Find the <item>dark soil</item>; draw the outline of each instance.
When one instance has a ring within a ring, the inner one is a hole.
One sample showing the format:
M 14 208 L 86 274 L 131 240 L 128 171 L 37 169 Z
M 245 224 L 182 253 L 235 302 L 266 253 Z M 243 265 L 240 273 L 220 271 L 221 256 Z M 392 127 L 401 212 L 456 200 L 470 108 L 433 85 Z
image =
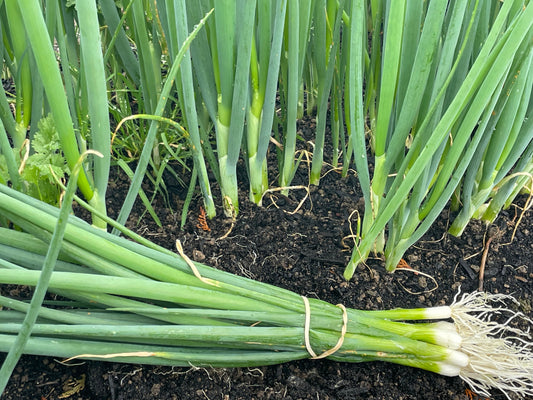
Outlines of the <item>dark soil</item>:
M 423 307 L 450 304 L 461 285 L 461 291 L 472 292 L 478 287 L 477 273 L 487 232 L 486 226 L 472 221 L 460 239 L 445 234 L 450 219 L 445 212 L 417 245 L 409 250 L 404 258 L 413 269 L 425 272 L 426 276 L 403 270 L 391 274 L 386 272 L 381 259 L 369 259 L 366 266 L 359 266 L 352 281 L 345 282 L 342 273 L 351 253 L 352 240 L 343 238 L 351 233 L 348 219 L 352 210 L 361 208 L 359 185 L 353 174 L 342 180 L 336 171 L 326 169 L 319 188 L 314 187 L 298 212 L 292 213 L 305 195 L 305 190 L 292 191 L 288 197 L 275 193 L 265 198 L 263 207 L 258 207 L 247 201 L 247 186 L 241 187 L 240 213 L 227 238 L 221 239 L 231 228 L 231 222 L 220 215 L 208 222 L 210 231 L 205 231 L 198 227 L 199 199 L 193 201 L 184 230 L 179 229 L 180 215 L 164 208 L 164 202 L 157 197 L 155 207 L 164 225 L 159 229 L 148 216 L 139 219 L 145 208 L 138 204 L 132 214 L 129 225 L 151 240 L 172 250 L 176 239 L 180 239 L 187 253 L 196 260 L 215 267 L 289 289 L 303 295 L 362 309 L 381 309 L 399 307 Z M 75 366 L 67 366 L 51 358 L 24 356 L 17 367 L 3 398 L 8 399 L 182 399 L 462 399 L 482 398 L 467 392 L 467 387 L 460 378 L 450 378 L 411 368 L 384 363 L 346 364 L 323 360 L 307 360 L 263 368 L 176 368 L 121 364 L 110 362 L 85 362 Z M 517 205 L 502 213 L 497 222 L 499 233 L 490 244 L 484 282 L 486 292 L 513 294 L 521 303 L 519 308 L 530 316 L 533 296 L 533 243 L 529 234 L 533 223 L 533 212 L 526 212 L 511 243 L 511 236 L 526 198 L 521 198 Z M 109 212 L 112 217 L 120 207 L 128 182 L 119 174 L 109 189 Z M 171 193 L 171 203 L 180 211 L 184 196 L 183 188 Z M 301 165 L 294 184 L 305 184 L 307 167 Z M 85 378 L 83 389 L 69 391 L 68 383 Z M 504 398 L 503 394 L 495 392 L 493 398 Z

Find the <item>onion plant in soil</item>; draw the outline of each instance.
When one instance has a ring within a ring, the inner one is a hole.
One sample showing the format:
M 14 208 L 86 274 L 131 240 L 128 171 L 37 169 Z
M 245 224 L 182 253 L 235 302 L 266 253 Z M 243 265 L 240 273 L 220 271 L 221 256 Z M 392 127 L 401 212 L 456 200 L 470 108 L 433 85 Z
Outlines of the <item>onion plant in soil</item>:
M 57 264 L 58 273 L 51 274 L 58 254 L 73 191 L 73 184 L 77 179 L 73 170 L 61 213 L 33 201 L 5 186 L 0 186 L 0 223 L 2 223 L 3 257 L 1 258 L 0 283 L 37 286 L 30 306 L 12 298 L 18 297 L 19 286 L 5 288 L 9 292 L 0 297 L 3 306 L 9 308 L 1 313 L 0 350 L 9 352 L 0 372 L 0 391 L 2 391 L 22 350 L 34 354 L 52 354 L 61 358 L 76 355 L 74 358 L 108 358 L 108 356 L 122 362 L 136 362 L 157 365 L 184 365 L 194 369 L 207 366 L 228 367 L 265 365 L 300 359 L 315 355 L 312 346 L 335 361 L 353 361 L 353 362 L 383 360 L 418 367 L 446 375 L 461 375 L 462 378 L 472 383 L 472 377 L 478 378 L 481 374 L 473 367 L 487 368 L 489 373 L 481 376 L 486 381 L 494 378 L 496 382 L 488 382 L 490 385 L 504 389 L 504 395 L 511 397 L 506 389 L 513 389 L 529 394 L 533 392 L 533 382 L 530 380 L 533 374 L 530 337 L 525 333 L 526 341 L 520 341 L 520 338 L 515 337 L 512 346 L 507 342 L 493 338 L 489 341 L 504 345 L 490 351 L 498 360 L 490 358 L 487 363 L 484 349 L 468 351 L 468 342 L 484 342 L 486 331 L 465 336 L 467 339 L 460 344 L 457 332 L 452 333 L 449 325 L 417 324 L 415 327 L 389 320 L 441 319 L 453 316 L 460 333 L 464 321 L 462 311 L 475 304 L 461 300 L 452 307 L 433 308 L 432 311 L 442 311 L 443 314 L 426 314 L 426 311 L 413 311 L 408 313 L 403 310 L 370 313 L 356 310 L 355 308 L 389 308 L 398 306 L 398 302 L 389 307 L 363 307 L 356 302 L 348 305 L 346 300 L 349 296 L 343 296 L 339 308 L 313 298 L 322 298 L 318 292 L 303 286 L 301 277 L 313 281 L 317 288 L 325 287 L 318 284 L 320 274 L 309 275 L 309 272 L 300 276 L 294 273 L 292 292 L 243 279 L 201 265 L 199 268 L 207 272 L 210 279 L 206 280 L 200 276 L 195 266 L 182 255 L 182 259 L 165 251 L 147 249 L 107 234 L 78 221 L 70 224 L 63 243 L 63 249 Z M 94 140 L 93 147 L 105 156 L 94 164 L 94 188 L 82 168 L 78 184 L 80 191 L 93 207 L 91 212 L 98 215 L 93 224 L 103 229 L 105 226 L 99 219 L 105 220 L 106 205 L 105 193 L 107 188 L 110 161 L 109 154 L 106 154 L 109 147 L 109 115 L 108 114 L 104 61 L 97 38 L 99 35 L 97 7 L 79 2 L 76 5 L 79 19 L 75 23 L 80 26 L 82 71 L 95 80 L 95 85 L 86 85 L 89 96 L 88 111 Z M 17 9 L 22 15 L 26 31 L 40 74 L 48 102 L 53 105 L 54 120 L 59 124 L 58 129 L 68 135 L 59 137 L 70 141 L 63 140 L 62 148 L 69 164 L 72 167 L 78 153 L 73 138 L 72 122 L 68 118 L 68 99 L 63 97 L 63 90 L 56 89 L 63 86 L 59 69 L 54 67 L 49 79 L 44 73 L 51 65 L 55 65 L 56 57 L 51 43 L 43 39 L 48 39 L 46 29 L 52 12 L 41 18 L 36 0 L 33 5 L 15 5 L 7 13 L 12 23 L 18 18 Z M 156 97 L 158 90 L 144 91 L 155 76 L 156 87 L 159 86 L 159 68 L 154 69 L 151 60 L 143 58 L 153 50 L 152 55 L 158 54 L 159 49 L 150 49 L 146 34 L 143 34 L 145 11 L 139 2 L 132 2 L 133 24 L 139 37 L 134 41 L 140 50 L 140 59 L 143 65 L 139 68 L 143 76 L 141 84 L 149 113 L 160 116 L 165 108 L 164 104 L 169 96 L 169 91 L 175 77 L 181 56 L 184 54 L 186 47 L 184 43 L 179 52 L 175 45 L 185 39 L 187 33 L 183 0 L 179 6 L 170 2 L 156 10 L 162 15 L 161 28 L 170 47 L 171 58 L 174 60 L 159 100 Z M 228 112 L 229 100 L 231 97 L 231 82 L 226 81 L 218 94 L 221 95 L 221 105 L 218 110 L 218 120 L 221 124 L 216 124 L 218 158 L 222 177 L 237 175 L 237 164 L 239 159 L 238 145 L 241 142 L 242 121 L 245 118 L 246 85 L 234 85 L 231 120 Z M 487 75 L 485 80 L 489 83 L 478 95 L 486 100 L 491 96 L 492 91 L 500 87 L 499 83 L 520 43 L 524 40 L 522 47 L 527 48 L 533 7 L 530 5 L 521 11 L 518 2 L 505 2 L 494 24 L 500 27 L 509 12 L 518 11 L 513 31 L 504 35 L 508 43 L 496 46 L 492 54 L 505 62 L 494 62 L 498 67 L 492 75 Z M 394 211 L 389 205 L 382 210 L 376 199 L 381 198 L 381 185 L 374 170 L 372 190 L 377 217 L 376 227 L 371 228 L 369 232 L 374 232 L 363 238 L 361 244 L 351 245 L 353 226 L 349 226 L 346 233 L 332 228 L 327 230 L 333 243 L 340 240 L 342 248 L 356 247 L 344 276 L 351 279 L 357 264 L 364 261 L 369 253 L 370 246 Z M 204 216 L 196 221 L 196 213 L 191 214 L 193 232 L 187 231 L 194 236 L 187 236 L 168 229 L 163 234 L 172 240 L 188 241 L 188 251 L 199 261 L 206 261 L 205 251 L 189 247 L 196 239 L 206 239 L 211 246 L 219 246 L 227 255 L 235 253 L 231 247 L 225 247 L 231 240 L 242 237 L 238 234 L 239 226 L 246 218 L 235 221 L 225 228 L 226 234 L 209 228 Z M 243 263 L 237 256 L 231 261 L 238 266 L 238 272 L 267 282 L 270 271 L 278 274 L 281 269 L 291 271 L 307 267 L 305 260 L 296 260 L 302 254 L 302 245 L 294 249 L 287 249 L 288 262 L 280 264 L 275 253 L 256 255 L 253 242 L 236 245 L 250 251 L 255 258 L 248 263 Z M 320 111 L 318 113 L 317 132 L 310 174 L 304 182 L 310 181 L 317 184 L 322 164 L 322 143 L 324 138 L 328 90 L 322 90 L 320 84 L 332 79 L 334 54 L 338 53 L 335 46 L 332 47 L 325 76 L 317 75 L 319 80 Z M 513 293 L 520 300 L 510 307 L 515 307 L 498 324 L 478 320 L 476 328 L 487 328 L 489 332 L 498 335 L 503 331 L 519 337 L 519 329 L 528 330 L 529 319 L 516 318 L 519 315 L 515 313 L 530 311 L 521 293 Z M 423 290 L 413 289 L 413 283 L 398 281 L 399 286 L 396 291 L 402 290 L 418 299 L 422 307 L 428 307 L 431 302 L 426 296 L 432 293 L 431 283 L 435 284 L 435 292 L 438 290 L 440 279 L 435 278 L 438 273 L 427 273 L 427 268 L 421 268 L 420 273 L 404 267 L 402 271 L 415 280 L 415 286 L 420 286 Z M 159 158 L 149 144 L 145 148 L 137 166 L 137 171 L 125 197 L 122 188 L 115 188 L 123 200 L 115 209 L 122 208 L 117 220 L 124 222 L 136 196 L 147 164 L 148 152 L 152 151 L 154 159 Z M 255 51 L 248 41 L 249 34 L 252 31 L 252 19 L 244 19 L 247 23 L 237 26 L 239 34 L 235 44 L 238 50 L 235 75 L 246 77 L 239 70 L 248 70 L 247 58 Z M 523 78 L 518 79 L 519 85 L 528 96 L 517 95 L 509 103 L 517 106 L 522 98 L 524 107 L 510 106 L 509 111 L 520 108 L 517 119 L 521 121 L 531 110 L 526 106 L 533 79 L 526 72 L 531 64 L 532 54 L 529 48 L 526 59 L 519 62 Z M 269 243 L 280 246 L 280 239 L 277 235 L 280 226 L 284 229 L 287 219 L 300 225 L 299 216 L 314 221 L 317 214 L 312 207 L 300 209 L 299 213 L 280 214 L 280 220 L 272 220 L 265 225 L 267 228 L 276 227 L 276 233 L 263 232 L 263 237 L 270 237 Z M 208 32 L 216 26 L 218 40 L 209 42 L 213 50 L 215 44 L 226 43 L 224 37 L 233 38 L 232 24 L 226 24 L 232 13 L 220 7 L 214 13 L 214 21 L 208 22 Z M 87 386 L 87 373 L 73 378 L 71 383 L 61 380 L 61 390 L 53 390 L 41 396 L 64 398 L 80 396 Z M 357 24 L 353 14 L 339 12 L 343 9 L 343 1 L 339 2 L 336 18 L 329 14 L 336 9 L 335 1 L 328 1 L 328 20 L 334 21 L 334 37 L 339 37 L 341 23 L 362 27 L 361 23 Z M 180 68 L 179 80 L 181 81 L 183 94 L 178 87 L 179 97 L 190 106 L 192 105 L 191 63 L 187 56 Z M 346 265 L 342 256 L 331 258 L 332 252 L 325 250 L 326 245 L 321 242 L 315 246 L 317 256 L 310 261 L 319 261 L 319 264 Z M 221 195 L 219 197 L 224 205 L 230 198 L 230 214 L 236 215 L 239 204 L 238 191 L 228 191 L 224 179 L 219 179 Z M 3 135 L 3 156 L 8 157 L 9 175 L 14 188 L 17 189 L 16 157 L 10 151 L 7 136 Z M 272 44 L 272 54 L 279 54 L 278 48 L 288 44 L 281 41 L 282 23 L 285 20 L 284 14 L 277 14 Z M 185 110 L 193 145 L 198 153 L 200 148 L 195 112 Z M 353 99 L 354 92 L 362 88 L 349 85 L 353 91 L 347 104 L 358 104 L 358 117 L 350 113 L 350 124 L 353 127 L 357 120 L 359 128 L 363 127 L 361 98 Z M 261 128 L 261 136 L 268 139 L 276 90 L 269 90 L 271 101 L 265 101 L 265 104 L 270 104 L 268 117 L 263 113 L 262 120 L 268 122 Z M 298 243 L 300 239 L 309 238 L 310 243 L 316 243 L 316 232 L 310 234 L 295 230 L 282 243 Z M 296 207 L 285 190 L 282 197 L 265 199 L 266 204 L 278 209 L 283 202 L 286 207 Z M 104 20 L 116 24 L 116 11 L 112 1 L 102 2 L 102 11 L 106 15 Z M 404 184 L 392 184 L 390 191 L 396 193 L 388 199 L 391 204 L 411 189 Z M 377 290 L 383 283 L 377 282 L 381 264 L 369 268 L 369 275 L 377 284 L 375 293 L 369 293 L 374 299 L 381 299 L 381 295 Z M 354 49 L 362 49 L 366 33 L 360 29 L 350 39 Z M 294 55 L 289 60 L 289 76 L 299 71 L 298 76 L 305 72 Z M 427 147 L 444 140 L 449 128 L 439 123 L 436 129 L 440 138 L 428 141 Z M 491 229 L 490 237 L 483 241 L 486 251 L 482 252 L 484 261 L 491 242 L 493 247 L 497 242 L 497 229 Z M 208 216 L 214 216 L 214 202 L 205 201 L 206 196 L 211 199 L 211 192 L 201 185 Z M 527 277 L 519 275 L 525 273 L 523 266 L 508 264 L 518 281 L 527 283 Z M 368 179 L 360 180 L 366 208 L 363 213 L 368 214 L 369 202 Z M 260 260 L 264 269 L 266 260 L 273 260 L 274 267 L 256 274 L 250 270 Z M 406 176 L 418 176 L 423 168 L 422 153 Z M 342 215 L 355 207 L 343 207 L 343 203 L 334 209 L 335 216 L 342 216 L 350 225 L 351 215 Z M 98 395 L 97 397 L 124 397 L 117 389 L 122 386 L 109 382 L 109 394 Z M 472 258 L 464 256 L 463 263 L 458 262 L 470 278 L 475 279 L 475 269 L 466 262 Z M 234 67 L 232 59 L 218 58 L 224 76 Z M 357 57 L 352 53 L 351 61 L 360 78 L 363 58 L 361 52 Z M 395 269 L 404 249 L 388 258 L 387 270 Z M 271 88 L 275 88 L 276 77 L 270 79 L 270 72 L 277 73 L 279 62 L 269 63 L 269 73 L 267 78 Z M 289 20 L 299 19 L 305 25 L 306 13 L 299 16 L 293 3 L 289 11 Z M 434 2 L 441 5 L 427 14 L 442 20 L 445 2 Z M 229 141 L 227 161 L 223 145 L 226 130 L 230 133 L 241 132 Z M 472 123 L 464 129 L 467 140 L 479 115 L 467 115 Z M 289 48 L 296 49 L 298 45 L 296 28 L 289 35 Z M 47 286 L 50 285 L 50 293 L 54 293 L 45 303 L 47 308 L 39 308 Z M 43 243 L 38 241 L 50 242 L 50 249 L 43 264 L 41 253 Z M 396 15 L 395 10 L 402 12 L 404 2 L 393 3 L 388 15 Z M 318 202 L 323 197 L 329 199 L 323 188 L 314 192 L 314 200 Z M 19 42 L 13 43 L 16 58 L 21 60 L 23 52 Z M 253 15 L 254 2 L 246 3 L 243 13 L 249 16 Z M 147 143 L 153 142 L 157 124 L 152 123 L 148 136 Z M 362 11 L 362 0 L 346 9 L 347 12 Z M 406 243 L 421 236 L 422 230 L 402 238 Z M 442 345 L 441 334 L 444 329 L 449 336 L 455 339 Z M 335 269 L 328 271 L 326 282 L 335 282 Z M 493 57 L 478 56 L 484 65 L 492 64 Z M 178 20 L 165 19 L 173 10 L 182 18 Z M 161 397 L 161 388 L 151 388 L 152 397 Z M 376 170 L 380 170 L 381 150 L 376 152 Z M 498 353 L 502 350 L 516 350 L 518 348 L 521 353 L 509 356 L 508 353 Z M 302 85 L 293 85 L 291 98 L 295 101 L 298 87 Z M 395 225 L 389 226 L 389 239 L 395 237 Z M 266 154 L 269 141 L 265 140 L 261 148 L 262 155 Z M 436 33 L 438 26 L 428 22 L 425 26 Z M 377 127 L 382 127 L 379 122 L 386 119 L 386 115 L 380 111 Z M 286 399 L 288 390 L 272 392 Z M 365 168 L 356 160 L 360 179 Z M 383 64 L 388 65 L 389 53 L 385 51 Z M 337 86 L 342 79 L 340 75 L 335 74 L 334 80 Z M 195 395 L 210 397 L 200 388 Z M 252 188 L 254 185 L 252 169 L 248 168 Z M 205 166 L 198 171 L 199 177 L 206 175 Z M 3 101 L 4 118 L 7 114 L 7 101 Z M 454 149 L 461 149 L 454 134 Z M 210 259 L 205 262 L 217 266 L 217 259 Z M 194 155 L 195 167 L 198 168 L 199 154 Z M 359 140 L 360 150 L 366 148 L 364 140 Z M 22 23 L 12 24 L 13 34 Z M 489 149 L 498 148 L 498 142 L 490 143 Z M 73 300 L 65 301 L 55 296 L 63 295 Z M 316 34 L 317 42 L 322 47 L 324 41 Z M 448 197 L 438 196 L 443 206 Z M 450 304 L 453 301 L 442 297 L 443 304 Z M 36 386 L 51 389 L 47 382 Z M 61 61 L 66 61 L 67 52 L 60 55 Z M 463 113 L 462 107 L 455 107 L 455 113 Z M 250 224 L 251 230 L 258 231 L 257 224 Z M 19 228 L 31 233 L 30 235 L 15 231 Z M 202 20 L 204 24 L 211 12 L 209 10 Z M 320 21 L 317 22 L 314 32 L 319 32 Z M 339 287 L 348 288 L 348 283 L 339 283 Z M 422 137 L 418 134 L 410 148 Z M 236 189 L 239 179 L 231 179 Z M 499 28 L 489 31 L 495 37 Z M 27 334 L 33 332 L 25 347 Z M 456 291 L 459 289 L 452 284 L 447 286 Z M 436 34 L 430 42 L 438 43 Z M 492 106 L 485 113 L 490 118 Z M 251 234 L 242 236 L 250 242 Z M 332 130 L 337 133 L 340 121 Z M 288 159 L 291 167 L 293 157 L 289 154 Z M 131 52 L 131 46 L 124 40 L 126 47 Z M 471 196 L 467 191 L 462 201 Z M 402 178 L 404 168 L 396 176 Z M 333 349 L 334 343 L 340 335 L 340 340 Z M 414 192 L 424 193 L 415 186 Z M 279 0 L 285 10 L 285 0 Z M 483 75 L 484 68 L 475 71 Z M 42 273 L 31 269 L 38 269 L 42 265 Z M 262 176 L 266 176 L 266 170 L 261 169 Z M 363 386 L 354 384 L 349 386 L 361 388 Z M 179 391 L 165 391 L 165 393 L 179 393 Z M 499 299 L 496 294 L 492 294 L 492 299 Z M 528 143 L 525 138 L 521 149 Z M 58 218 L 57 227 L 54 230 L 55 220 Z M 200 29 L 200 25 L 195 27 L 195 33 Z M 33 323 L 40 312 L 35 327 Z M 505 363 L 510 369 L 501 368 Z M 400 26 L 400 18 L 394 24 Z M 451 195 L 453 187 L 450 187 L 448 195 Z M 434 218 L 441 210 L 435 210 Z M 231 393 L 219 393 L 225 397 Z M 355 393 L 348 393 L 349 397 L 354 397 Z M 410 92 L 408 89 L 406 97 L 413 98 L 415 96 L 407 96 Z M 488 272 L 485 279 L 492 278 Z M 487 40 L 487 49 L 492 40 Z M 382 177 L 387 177 L 387 168 Z M 365 225 L 363 225 L 363 236 L 365 236 Z M 408 208 L 416 211 L 417 206 Z M 146 304 L 139 300 L 148 299 Z M 77 35 L 70 36 L 77 41 Z M 29 121 L 22 121 L 26 127 Z M 166 204 L 173 204 L 176 198 Z M 521 320 L 524 326 L 517 326 Z M 317 8 L 319 16 L 322 8 Z M 23 116 L 28 117 L 28 109 Z M 469 154 L 474 154 L 473 146 Z M 156 205 L 157 211 L 163 207 Z M 93 274 L 103 273 L 103 277 Z M 309 308 L 309 298 L 313 307 Z M 333 388 L 338 389 L 338 381 Z M 232 128 L 235 119 L 235 132 Z M 525 125 L 528 130 L 532 124 Z M 58 43 L 61 52 L 61 40 Z M 253 68 L 250 72 L 253 80 Z M 498 122 L 498 126 L 507 124 Z M 250 150 L 248 156 L 254 156 Z M 475 300 L 482 297 L 470 297 Z M 53 309 L 54 305 L 62 309 Z M 105 311 L 96 307 L 105 307 Z M 379 345 L 375 339 L 379 336 Z M 104 353 L 122 353 L 113 355 Z M 360 129 L 360 136 L 365 131 Z M 253 215 L 257 210 L 250 210 Z M 335 217 L 328 215 L 335 222 Z M 132 397 L 139 398 L 139 393 Z M 413 32 L 418 31 L 414 25 Z M 507 163 L 510 168 L 513 162 Z M 350 308 L 347 312 L 344 305 Z M 120 37 L 114 36 L 112 41 Z M 333 397 L 338 391 L 332 392 Z M 165 242 L 167 248 L 172 248 Z M 174 369 L 169 374 L 174 375 Z M 98 53 L 98 57 L 91 56 Z
M 349 211 L 363 206 L 355 200 L 361 197 L 356 178 L 340 179 L 333 170 L 323 177 L 324 184 L 312 190 L 311 197 L 298 212 L 291 214 L 298 204 L 297 192 L 288 197 L 266 198 L 262 209 L 246 201 L 246 187 L 241 188 L 241 213 L 227 238 L 220 239 L 232 225 L 221 216 L 209 222 L 210 231 L 200 229 L 198 221 L 200 201 L 196 199 L 184 231 L 179 230 L 179 216 L 165 209 L 161 198 L 156 206 L 164 226 L 158 229 L 148 217 L 138 220 L 144 210 L 142 205 L 137 206 L 128 225 L 156 243 L 172 249 L 176 239 L 180 239 L 186 252 L 196 260 L 226 270 L 295 291 L 300 294 L 361 309 L 384 309 L 398 307 L 425 307 L 450 304 L 460 284 L 464 292 L 474 291 L 478 284 L 476 271 L 487 231 L 481 224 L 472 223 L 461 238 L 445 236 L 449 215 L 443 215 L 431 230 L 406 256 L 407 262 L 427 275 L 401 270 L 393 274 L 386 273 L 381 260 L 369 260 L 367 268 L 359 267 L 353 280 L 347 283 L 342 276 L 343 268 L 349 258 L 350 239 L 341 239 L 350 234 Z M 17 368 L 4 395 L 6 399 L 43 397 L 52 398 L 70 394 L 79 399 L 113 398 L 226 398 L 350 398 L 459 398 L 467 398 L 466 385 L 458 378 L 448 378 L 415 369 L 376 362 L 357 364 L 335 363 L 328 360 L 303 360 L 277 366 L 254 368 L 176 368 L 91 361 L 77 362 L 64 365 L 51 358 L 24 356 Z M 492 239 L 485 276 L 485 289 L 491 293 L 512 293 L 521 301 L 513 308 L 531 316 L 531 243 L 528 239 L 528 229 L 533 219 L 530 212 L 522 221 L 512 244 L 508 244 L 520 210 L 513 207 L 496 221 L 500 234 Z M 108 201 L 110 214 L 120 207 L 128 180 L 117 174 L 110 187 Z M 294 178 L 305 184 L 308 174 L 303 164 Z M 177 189 L 172 195 L 172 202 L 179 205 L 186 195 Z M 10 296 L 28 296 L 18 287 L 7 287 Z M 512 323 L 526 330 L 527 323 L 517 320 Z M 83 387 L 78 383 L 85 379 Z

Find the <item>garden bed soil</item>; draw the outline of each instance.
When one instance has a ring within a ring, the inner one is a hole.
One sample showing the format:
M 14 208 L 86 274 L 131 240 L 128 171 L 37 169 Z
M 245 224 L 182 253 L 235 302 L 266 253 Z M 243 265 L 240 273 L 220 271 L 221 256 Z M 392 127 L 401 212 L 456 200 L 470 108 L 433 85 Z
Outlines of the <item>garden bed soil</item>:
M 395 274 L 386 273 L 382 259 L 370 258 L 365 266 L 358 267 L 352 280 L 346 282 L 341 275 L 352 251 L 349 217 L 354 209 L 362 210 L 361 194 L 353 171 L 344 179 L 333 168 L 325 167 L 320 187 L 310 187 L 310 195 L 294 213 L 307 191 L 294 189 L 287 197 L 274 192 L 264 198 L 263 208 L 247 201 L 247 186 L 241 186 L 240 212 L 234 225 L 219 212 L 216 218 L 208 222 L 209 230 L 199 228 L 200 198 L 193 199 L 184 229 L 180 231 L 180 214 L 166 208 L 161 195 L 156 198 L 155 207 L 164 227 L 158 228 L 147 215 L 139 219 L 144 210 L 143 204 L 136 204 L 128 225 L 147 238 L 172 250 L 179 238 L 190 257 L 205 264 L 285 288 L 303 295 L 350 307 L 370 310 L 400 307 L 425 307 L 451 304 L 460 287 L 463 292 L 473 292 L 478 286 L 478 270 L 488 230 L 481 222 L 472 221 L 461 237 L 455 238 L 445 233 L 452 217 L 445 211 L 423 238 L 405 254 L 404 260 L 414 269 L 424 274 L 399 269 Z M 57 359 L 23 355 L 2 398 L 6 400 L 37 399 L 107 399 L 111 400 L 140 399 L 209 399 L 213 400 L 262 399 L 453 399 L 458 400 L 483 398 L 468 392 L 467 385 L 459 378 L 451 378 L 412 368 L 379 362 L 351 364 L 323 360 L 306 360 L 259 368 L 176 368 L 89 361 L 67 366 Z M 525 212 L 511 243 L 511 238 L 526 198 L 521 197 L 517 204 L 501 214 L 495 223 L 499 234 L 490 243 L 485 273 L 485 291 L 512 294 L 521 302 L 515 308 L 530 315 L 533 297 L 533 242 L 530 235 L 533 224 L 533 212 Z M 129 183 L 117 171 L 109 189 L 109 213 L 112 217 L 120 207 Z M 186 190 L 168 183 L 170 203 L 174 210 L 181 210 Z M 294 184 L 306 184 L 307 165 L 301 164 Z M 501 393 L 494 392 L 494 399 L 505 398 Z M 351 216 L 352 230 L 356 225 L 356 217 Z M 245 179 L 245 168 L 241 168 L 241 182 Z

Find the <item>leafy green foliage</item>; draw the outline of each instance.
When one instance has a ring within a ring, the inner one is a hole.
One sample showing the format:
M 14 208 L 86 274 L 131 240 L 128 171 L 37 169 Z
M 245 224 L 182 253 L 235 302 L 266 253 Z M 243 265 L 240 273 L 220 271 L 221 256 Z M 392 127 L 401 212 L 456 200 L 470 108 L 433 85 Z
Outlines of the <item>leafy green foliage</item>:
M 27 192 L 33 197 L 37 198 L 50 204 L 59 204 L 60 188 L 55 184 L 55 179 L 63 179 L 70 173 L 63 153 L 60 151 L 61 147 L 58 134 L 52 116 L 48 115 L 39 122 L 37 131 L 31 143 L 32 153 L 26 160 L 21 176 L 28 183 Z
M 251 200 L 259 204 L 270 184 L 267 162 L 269 151 L 277 152 L 280 188 L 286 196 L 303 155 L 296 150 L 306 146 L 312 159 L 309 183 L 318 184 L 325 160 L 345 175 L 354 162 L 365 202 L 365 214 L 346 277 L 372 252 L 385 255 L 388 270 L 394 269 L 408 247 L 421 237 L 456 193 L 459 215 L 450 232 L 458 235 L 471 217 L 492 221 L 529 178 L 533 137 L 530 100 L 533 83 L 533 3 L 520 0 L 493 2 L 487 7 L 479 0 L 391 1 L 359 0 L 193 1 L 183 0 L 139 1 L 116 0 L 47 2 L 44 10 L 38 0 L 5 3 L 0 14 L 6 58 L 3 70 L 15 82 L 15 116 L 4 92 L 0 88 L 0 117 L 7 133 L 0 132 L 0 181 L 53 204 L 58 202 L 59 190 L 52 187 L 67 174 L 64 156 L 71 170 L 84 150 L 95 150 L 103 156 L 86 160 L 77 187 L 92 207 L 105 213 L 105 199 L 112 153 L 118 164 L 136 160 L 132 183 L 117 220 L 125 223 L 146 176 L 167 199 L 165 176 L 189 182 L 191 192 L 200 186 L 209 218 L 216 214 L 208 168 L 218 182 L 226 215 L 233 217 L 238 213 L 238 162 L 246 165 Z M 304 115 L 316 114 L 316 131 L 298 143 L 297 120 Z M 23 74 L 21 61 L 30 59 L 31 79 L 15 79 Z M 26 157 L 19 154 L 30 126 L 31 141 Z M 330 129 L 332 155 L 324 154 L 327 124 Z M 192 179 L 181 178 L 193 163 Z M 18 115 L 31 116 L 31 122 L 22 124 Z M 51 111 L 54 120 L 44 118 L 44 109 Z M 273 151 L 272 137 L 282 146 Z M 509 172 L 517 175 L 507 182 Z M 181 175 L 173 169 L 182 166 Z

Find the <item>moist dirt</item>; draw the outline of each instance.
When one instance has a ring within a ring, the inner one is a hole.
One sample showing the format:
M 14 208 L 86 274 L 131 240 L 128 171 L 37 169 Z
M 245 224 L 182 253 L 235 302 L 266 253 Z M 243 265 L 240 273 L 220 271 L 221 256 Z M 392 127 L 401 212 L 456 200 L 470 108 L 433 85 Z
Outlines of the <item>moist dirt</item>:
M 201 198 L 193 198 L 184 228 L 180 230 L 180 216 L 186 189 L 171 180 L 167 180 L 167 196 L 155 196 L 154 207 L 163 224 L 160 229 L 138 202 L 127 225 L 152 241 L 174 250 L 175 240 L 180 239 L 186 253 L 195 260 L 233 273 L 282 287 L 303 295 L 350 307 L 370 310 L 400 307 L 425 307 L 451 304 L 460 286 L 464 293 L 478 288 L 478 272 L 489 231 L 488 226 L 473 220 L 460 238 L 455 238 L 445 233 L 454 215 L 444 212 L 423 238 L 405 254 L 404 261 L 410 268 L 397 270 L 394 274 L 385 272 L 383 260 L 371 257 L 366 264 L 358 267 L 352 280 L 344 281 L 342 274 L 354 244 L 350 237 L 357 227 L 357 210 L 362 213 L 361 193 L 353 170 L 344 179 L 333 167 L 325 166 L 320 186 L 293 190 L 286 196 L 274 191 L 264 197 L 262 208 L 247 200 L 248 188 L 245 183 L 240 188 L 240 212 L 234 224 L 218 209 L 218 217 L 201 224 Z M 2 398 L 8 400 L 33 399 L 119 400 L 134 399 L 209 399 L 213 400 L 240 399 L 451 399 L 460 400 L 484 398 L 470 392 L 460 378 L 451 378 L 412 368 L 379 362 L 352 364 L 321 360 L 306 360 L 259 368 L 176 368 L 90 361 L 72 365 L 63 365 L 59 359 L 23 355 Z M 523 195 L 510 209 L 501 213 L 492 229 L 484 277 L 484 287 L 487 292 L 513 294 L 519 301 L 516 309 L 532 317 L 533 283 L 533 242 L 531 238 L 533 212 L 521 212 L 527 198 Z M 129 182 L 118 170 L 114 170 L 108 194 L 109 215 L 114 217 L 122 204 Z M 308 165 L 304 161 L 296 173 L 294 185 L 306 185 Z M 240 165 L 241 182 L 247 182 L 245 169 Z M 506 398 L 503 394 L 494 391 L 494 399 Z M 215 187 L 216 204 L 221 204 L 219 193 Z M 145 184 L 145 191 L 150 195 L 154 188 Z

